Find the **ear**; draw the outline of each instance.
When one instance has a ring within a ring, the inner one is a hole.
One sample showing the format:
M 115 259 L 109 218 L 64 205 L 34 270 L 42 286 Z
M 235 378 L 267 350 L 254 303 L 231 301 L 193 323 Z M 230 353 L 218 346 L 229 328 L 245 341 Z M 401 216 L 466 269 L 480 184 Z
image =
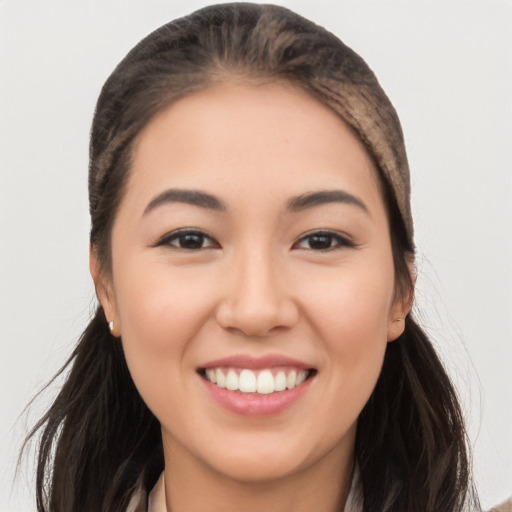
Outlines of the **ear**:
M 95 248 L 91 243 L 89 254 L 89 266 L 91 275 L 95 286 L 96 294 L 104 312 L 106 318 L 110 325 L 112 325 L 111 332 L 115 337 L 120 336 L 120 327 L 118 318 L 114 291 L 113 291 L 111 279 L 104 275 L 102 271 L 98 256 Z
M 388 322 L 387 341 L 391 342 L 397 339 L 403 332 L 405 328 L 405 319 L 411 308 L 411 303 L 399 299 L 395 301 L 390 311 Z
M 390 342 L 396 340 L 403 332 L 405 328 L 405 320 L 412 307 L 414 296 L 414 290 L 416 278 L 416 274 L 412 258 L 408 261 L 409 281 L 401 286 L 396 292 L 394 302 L 390 310 L 388 321 L 387 341 Z

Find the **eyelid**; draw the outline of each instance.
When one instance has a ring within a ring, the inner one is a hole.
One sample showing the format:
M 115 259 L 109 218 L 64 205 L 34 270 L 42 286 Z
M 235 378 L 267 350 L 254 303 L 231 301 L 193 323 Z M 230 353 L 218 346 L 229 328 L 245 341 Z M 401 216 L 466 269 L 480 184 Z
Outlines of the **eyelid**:
M 303 234 L 294 244 L 292 248 L 302 249 L 309 250 L 316 252 L 326 252 L 338 249 L 347 248 L 354 248 L 358 245 L 347 235 L 335 230 L 327 229 L 316 229 Z M 333 246 L 323 249 L 303 248 L 297 246 L 302 242 L 313 236 L 328 236 L 338 241 L 338 243 Z
M 186 227 L 188 228 L 180 228 L 172 231 L 162 236 L 158 240 L 153 246 L 156 247 L 167 246 L 179 250 L 190 252 L 204 250 L 204 249 L 219 248 L 220 244 L 213 237 L 203 230 L 198 228 Z M 179 236 L 188 235 L 198 235 L 203 237 L 211 242 L 209 245 L 195 249 L 189 249 L 170 244 L 173 241 L 179 238 Z

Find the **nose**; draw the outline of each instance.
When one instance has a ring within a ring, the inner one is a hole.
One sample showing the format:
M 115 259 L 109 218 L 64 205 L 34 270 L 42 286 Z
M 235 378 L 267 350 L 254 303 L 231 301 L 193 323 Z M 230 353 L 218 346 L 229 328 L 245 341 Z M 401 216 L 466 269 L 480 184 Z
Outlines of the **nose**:
M 286 273 L 275 257 L 262 251 L 256 251 L 253 246 L 230 265 L 225 291 L 216 312 L 217 321 L 224 329 L 253 337 L 267 337 L 277 331 L 293 327 L 299 321 L 299 310 L 290 285 L 287 281 Z

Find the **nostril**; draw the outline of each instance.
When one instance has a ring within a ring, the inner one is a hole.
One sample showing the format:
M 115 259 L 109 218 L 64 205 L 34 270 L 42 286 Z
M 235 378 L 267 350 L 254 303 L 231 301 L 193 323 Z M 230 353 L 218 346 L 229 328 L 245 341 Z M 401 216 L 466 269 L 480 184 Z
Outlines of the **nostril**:
M 292 301 L 285 299 L 281 301 L 258 301 L 250 302 L 245 300 L 227 301 L 223 302 L 218 308 L 216 314 L 216 319 L 220 326 L 232 333 L 237 334 L 243 333 L 244 335 L 254 337 L 267 337 L 279 331 L 291 328 L 298 322 L 299 316 L 298 309 Z

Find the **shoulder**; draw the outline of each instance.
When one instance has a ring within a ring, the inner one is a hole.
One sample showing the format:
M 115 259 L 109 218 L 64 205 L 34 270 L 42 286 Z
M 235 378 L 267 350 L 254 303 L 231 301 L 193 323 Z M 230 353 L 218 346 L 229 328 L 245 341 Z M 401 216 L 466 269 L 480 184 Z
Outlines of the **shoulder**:
M 166 512 L 165 493 L 165 484 L 164 475 L 163 471 L 157 482 L 149 494 L 149 497 L 140 482 L 132 496 L 129 504 L 125 512 Z
M 510 498 L 499 505 L 492 508 L 489 512 L 512 512 L 512 497 L 510 497 Z
M 126 512 L 148 512 L 147 505 L 147 497 L 146 493 L 141 489 L 143 488 L 138 488 L 133 494 L 131 498 L 127 508 L 126 507 Z

